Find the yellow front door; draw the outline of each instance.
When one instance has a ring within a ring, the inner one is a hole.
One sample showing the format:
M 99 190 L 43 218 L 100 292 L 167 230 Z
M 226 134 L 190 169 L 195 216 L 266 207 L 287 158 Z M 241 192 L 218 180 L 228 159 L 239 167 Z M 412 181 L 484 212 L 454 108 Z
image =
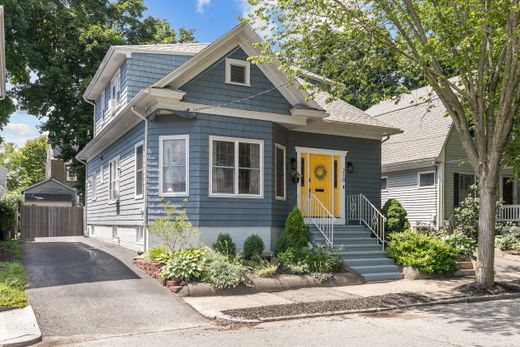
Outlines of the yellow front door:
M 309 186 L 310 192 L 316 196 L 329 212 L 333 212 L 333 191 L 332 187 L 333 181 L 333 170 L 332 159 L 330 155 L 310 154 L 309 171 Z

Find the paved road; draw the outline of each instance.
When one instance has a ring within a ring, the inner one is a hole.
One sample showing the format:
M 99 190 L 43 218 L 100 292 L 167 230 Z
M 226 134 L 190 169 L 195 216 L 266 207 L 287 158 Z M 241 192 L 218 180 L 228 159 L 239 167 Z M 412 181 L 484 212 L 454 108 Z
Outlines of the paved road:
M 461 304 L 395 313 L 364 315 L 352 315 L 268 323 L 247 327 L 210 327 L 174 330 L 166 332 L 120 336 L 106 339 L 72 340 L 58 342 L 68 345 L 81 346 L 224 346 L 387 346 L 405 347 L 478 346 L 520 346 L 520 323 L 518 316 L 520 309 L 520 300 L 510 300 L 468 304 Z M 43 345 L 54 345 L 57 341 L 50 339 L 44 341 Z
M 71 238 L 47 238 L 25 243 L 23 247 L 23 260 L 29 280 L 28 296 L 35 313 L 44 337 L 59 336 L 93 336 L 98 337 L 135 333 L 197 327 L 210 324 L 178 298 L 170 293 L 148 276 L 144 275 L 131 264 L 132 258 L 137 254 L 123 248 L 81 237 Z

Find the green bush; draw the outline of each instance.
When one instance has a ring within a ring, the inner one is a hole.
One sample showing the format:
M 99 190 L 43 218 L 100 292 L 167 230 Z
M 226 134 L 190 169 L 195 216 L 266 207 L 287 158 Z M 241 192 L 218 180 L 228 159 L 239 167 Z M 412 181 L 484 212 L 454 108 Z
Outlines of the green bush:
M 397 263 L 402 266 L 408 266 L 416 268 L 425 273 L 432 274 L 442 274 L 449 273 L 455 270 L 458 257 L 458 251 L 454 249 L 437 237 L 423 234 L 418 234 L 412 231 L 407 231 L 402 233 L 396 233 L 390 236 L 390 242 L 387 250 L 390 257 L 396 260 Z
M 501 235 L 497 235 L 495 239 L 495 244 L 497 248 L 503 251 L 520 251 L 520 240 L 517 235 L 516 232 L 511 232 Z
M 242 283 L 245 283 L 248 279 L 247 268 L 242 264 L 234 259 L 232 259 L 228 256 L 219 252 L 210 250 L 207 254 L 206 265 L 206 272 L 205 280 L 213 286 L 220 289 L 227 288 L 232 288 L 237 286 Z
M 166 279 L 182 280 L 188 282 L 195 281 L 199 281 L 205 276 L 205 266 L 207 250 L 200 248 L 194 248 L 176 252 L 166 261 L 161 271 L 161 278 Z
M 467 258 L 473 257 L 477 246 L 477 242 L 472 238 L 465 235 L 460 232 L 455 233 L 442 235 L 441 238 L 445 243 L 454 249 L 456 249 L 460 257 Z
M 259 235 L 253 234 L 246 239 L 244 243 L 244 258 L 249 260 L 256 256 L 261 256 L 264 250 L 264 245 L 263 241 Z
M 0 198 L 0 238 L 3 231 L 18 232 L 14 230 L 15 226 L 17 206 L 24 200 L 21 194 L 17 192 L 9 192 Z
M 217 241 L 213 244 L 212 248 L 222 254 L 229 256 L 234 256 L 236 253 L 236 246 L 231 237 L 228 233 L 220 233 L 217 238 Z
M 407 213 L 399 201 L 395 199 L 389 199 L 384 205 L 382 209 L 382 214 L 386 217 L 385 230 L 389 236 L 392 232 L 401 232 L 405 230 L 409 229 L 410 225 L 407 219 Z
M 343 264 L 341 258 L 334 253 L 333 251 L 326 247 L 316 247 L 312 249 L 302 248 L 290 248 L 278 255 L 278 259 L 286 269 L 293 273 L 298 274 L 314 272 L 323 273 L 333 273 L 341 271 Z
M 250 261 L 251 264 L 254 272 L 260 277 L 270 277 L 274 276 L 277 272 L 278 268 L 278 263 L 275 261 L 271 262 L 265 259 L 263 259 L 259 257 L 254 257 L 254 261 Z
M 154 248 L 150 248 L 147 252 L 145 256 L 146 259 L 154 263 L 158 263 L 158 264 L 162 263 L 165 255 L 169 257 L 170 256 L 169 251 L 164 248 L 156 247 Z
M 291 212 L 288 217 L 285 224 L 284 230 L 281 235 L 276 245 L 276 254 L 283 252 L 289 248 L 299 248 L 307 246 L 308 242 L 307 237 L 307 229 L 305 224 L 303 215 L 299 209 L 295 207 Z

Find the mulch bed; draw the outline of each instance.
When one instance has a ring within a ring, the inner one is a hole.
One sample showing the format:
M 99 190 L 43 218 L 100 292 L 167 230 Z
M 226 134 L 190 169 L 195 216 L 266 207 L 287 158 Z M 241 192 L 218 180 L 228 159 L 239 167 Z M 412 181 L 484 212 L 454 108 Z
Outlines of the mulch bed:
M 465 295 L 470 296 L 495 295 L 513 293 L 520 293 L 520 280 L 513 280 L 515 281 L 501 282 L 496 282 L 494 288 L 490 289 L 483 287 L 475 283 L 471 283 L 460 286 L 455 288 L 455 290 Z
M 292 316 L 306 314 L 315 314 L 339 311 L 362 310 L 373 308 L 387 308 L 406 305 L 421 304 L 429 302 L 433 299 L 416 293 L 406 292 L 408 293 L 399 293 L 342 300 L 338 300 L 304 303 L 300 303 L 277 305 L 240 309 L 227 310 L 222 312 L 227 315 L 238 318 L 252 320 L 257 320 L 263 318 L 269 318 L 285 316 Z

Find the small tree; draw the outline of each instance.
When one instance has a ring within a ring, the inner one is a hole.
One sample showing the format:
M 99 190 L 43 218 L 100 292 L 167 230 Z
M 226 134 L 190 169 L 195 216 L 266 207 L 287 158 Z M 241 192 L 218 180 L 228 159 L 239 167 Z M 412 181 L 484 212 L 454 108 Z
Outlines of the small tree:
M 197 239 L 198 233 L 189 220 L 186 210 L 178 213 L 178 207 L 169 201 L 163 201 L 164 217 L 156 220 L 147 226 L 149 233 L 158 237 L 161 243 L 161 247 L 167 248 L 171 252 L 177 251 L 191 247 Z
M 283 252 L 289 248 L 299 248 L 304 247 L 308 244 L 307 235 L 307 228 L 306 228 L 303 215 L 299 209 L 296 206 L 291 212 L 288 217 L 285 224 L 284 230 L 281 235 L 276 245 L 276 252 L 278 253 Z
M 388 233 L 399 232 L 404 231 L 410 227 L 409 223 L 407 219 L 407 212 L 398 200 L 394 199 L 388 199 L 383 207 L 382 212 L 387 219 L 385 223 L 385 229 Z

